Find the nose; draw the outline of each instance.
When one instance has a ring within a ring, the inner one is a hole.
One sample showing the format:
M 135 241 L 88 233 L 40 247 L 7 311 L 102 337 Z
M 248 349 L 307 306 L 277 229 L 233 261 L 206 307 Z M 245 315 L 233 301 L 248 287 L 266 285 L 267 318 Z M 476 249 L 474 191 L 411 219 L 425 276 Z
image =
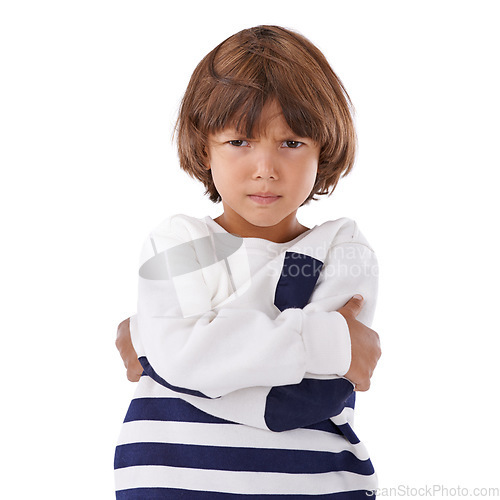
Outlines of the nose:
M 253 176 L 254 179 L 269 179 L 278 180 L 278 167 L 277 160 L 271 152 L 267 151 L 262 151 L 255 159 L 254 169 Z

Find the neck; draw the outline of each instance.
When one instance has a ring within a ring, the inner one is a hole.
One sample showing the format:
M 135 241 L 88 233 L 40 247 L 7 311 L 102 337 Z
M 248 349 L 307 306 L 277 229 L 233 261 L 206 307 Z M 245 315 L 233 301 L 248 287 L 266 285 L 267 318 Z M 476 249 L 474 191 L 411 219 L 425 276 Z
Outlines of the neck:
M 292 240 L 309 229 L 298 222 L 296 216 L 297 210 L 275 225 L 271 226 L 258 226 L 251 223 L 246 220 L 233 211 L 225 209 L 223 213 L 214 220 L 228 232 L 243 237 L 251 237 L 265 239 L 277 243 L 284 243 Z

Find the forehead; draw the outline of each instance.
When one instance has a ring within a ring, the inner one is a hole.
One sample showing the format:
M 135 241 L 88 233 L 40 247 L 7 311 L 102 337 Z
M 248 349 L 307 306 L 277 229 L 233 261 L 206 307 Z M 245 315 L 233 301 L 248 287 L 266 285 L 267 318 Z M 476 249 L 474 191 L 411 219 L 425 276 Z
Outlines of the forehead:
M 281 108 L 277 102 L 278 101 L 271 101 L 263 107 L 261 114 L 257 123 L 258 129 L 261 135 L 265 135 L 271 129 L 285 129 L 289 132 L 290 128 L 286 122 Z
M 273 100 L 265 104 L 258 118 L 254 124 L 252 131 L 252 136 L 257 137 L 264 137 L 281 136 L 296 135 L 292 130 L 286 121 L 281 108 L 278 102 Z M 228 132 L 233 133 L 245 133 L 243 127 L 238 127 L 236 120 L 235 121 L 226 125 L 220 132 L 224 133 Z

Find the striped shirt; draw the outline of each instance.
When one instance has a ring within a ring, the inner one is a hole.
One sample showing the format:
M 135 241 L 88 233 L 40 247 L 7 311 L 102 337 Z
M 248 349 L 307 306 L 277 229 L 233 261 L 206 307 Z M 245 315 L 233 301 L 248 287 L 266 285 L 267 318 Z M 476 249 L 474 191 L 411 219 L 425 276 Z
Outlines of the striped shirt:
M 241 238 L 227 232 L 209 217 L 200 219 L 178 214 L 163 221 L 146 239 L 140 261 L 137 315 L 130 318 L 132 340 L 144 371 L 126 415 L 115 454 L 116 495 L 118 499 L 248 499 L 363 499 L 377 488 L 376 474 L 365 448 L 353 431 L 354 385 L 343 376 L 350 366 L 350 337 L 345 319 L 337 311 L 357 292 L 364 296 L 365 304 L 357 319 L 370 327 L 375 311 L 378 270 L 375 254 L 353 220 L 343 218 L 318 225 L 285 244 L 257 238 Z

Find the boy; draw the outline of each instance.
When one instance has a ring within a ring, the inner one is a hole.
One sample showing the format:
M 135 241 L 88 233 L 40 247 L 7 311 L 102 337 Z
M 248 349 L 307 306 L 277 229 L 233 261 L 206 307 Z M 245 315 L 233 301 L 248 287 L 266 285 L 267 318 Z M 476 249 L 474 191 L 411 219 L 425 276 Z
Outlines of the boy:
M 376 487 L 376 476 L 364 447 L 352 430 L 354 390 L 366 390 L 380 354 L 377 334 L 363 324 L 373 320 L 377 286 L 376 257 L 354 222 L 345 218 L 308 228 L 297 222 L 296 210 L 319 194 L 329 194 L 354 163 L 355 135 L 347 93 L 321 52 L 301 35 L 277 26 L 262 26 L 238 32 L 210 52 L 194 71 L 182 103 L 177 125 L 180 165 L 186 172 L 203 182 L 211 201 L 222 202 L 224 211 L 217 219 L 173 215 L 153 230 L 144 245 L 139 273 L 138 314 L 130 319 L 131 345 L 127 321 L 120 326 L 117 343 L 132 378 L 144 371 L 127 414 L 115 456 L 117 498 L 261 499 L 363 498 Z M 136 351 L 143 370 L 138 370 Z

